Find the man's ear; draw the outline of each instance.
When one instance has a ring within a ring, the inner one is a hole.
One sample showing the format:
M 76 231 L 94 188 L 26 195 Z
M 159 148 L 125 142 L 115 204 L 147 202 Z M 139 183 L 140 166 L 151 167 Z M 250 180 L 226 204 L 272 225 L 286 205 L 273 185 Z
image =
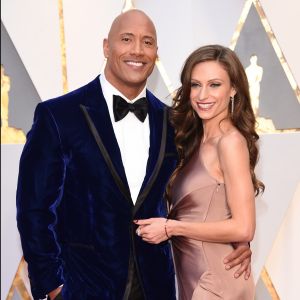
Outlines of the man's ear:
M 104 57 L 107 58 L 108 58 L 109 54 L 109 45 L 108 40 L 106 37 L 103 41 L 103 49 Z

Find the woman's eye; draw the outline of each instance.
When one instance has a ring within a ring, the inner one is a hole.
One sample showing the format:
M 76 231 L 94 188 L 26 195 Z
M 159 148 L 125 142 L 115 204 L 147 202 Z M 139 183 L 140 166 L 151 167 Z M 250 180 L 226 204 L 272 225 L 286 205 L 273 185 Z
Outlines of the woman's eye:
M 192 82 L 191 85 L 191 87 L 196 87 L 201 86 L 197 83 Z
M 218 87 L 222 84 L 218 83 L 213 83 L 212 82 L 211 87 Z

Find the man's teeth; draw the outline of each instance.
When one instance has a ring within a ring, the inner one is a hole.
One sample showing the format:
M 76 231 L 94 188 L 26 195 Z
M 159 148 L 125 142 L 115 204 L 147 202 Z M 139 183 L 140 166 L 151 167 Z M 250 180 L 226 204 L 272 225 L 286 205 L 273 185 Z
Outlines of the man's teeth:
M 128 61 L 127 64 L 135 66 L 141 66 L 144 64 L 142 62 L 138 62 Z
M 215 103 L 197 103 L 198 107 L 202 109 L 207 109 L 211 108 L 214 104 Z

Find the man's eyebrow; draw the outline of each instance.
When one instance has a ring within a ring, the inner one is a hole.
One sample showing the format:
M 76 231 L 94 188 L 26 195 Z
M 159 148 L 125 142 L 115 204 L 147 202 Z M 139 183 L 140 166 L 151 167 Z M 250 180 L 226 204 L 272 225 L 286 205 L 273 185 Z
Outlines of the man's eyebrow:
M 142 38 L 146 38 L 156 40 L 156 38 L 154 36 L 146 35 Z
M 120 36 L 134 36 L 134 34 L 129 32 L 123 32 L 125 33 L 121 33 Z M 142 37 L 148 39 L 156 40 L 157 39 L 153 36 L 149 35 L 146 35 Z
M 134 34 L 129 32 L 123 32 L 125 33 L 121 33 L 120 36 L 128 35 L 126 36 L 130 35 L 128 36 L 134 36 Z

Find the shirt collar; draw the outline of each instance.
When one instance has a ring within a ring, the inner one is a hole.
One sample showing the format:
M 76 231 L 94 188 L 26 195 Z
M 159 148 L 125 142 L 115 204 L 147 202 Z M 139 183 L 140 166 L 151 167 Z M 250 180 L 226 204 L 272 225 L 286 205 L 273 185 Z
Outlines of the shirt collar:
M 112 107 L 113 95 L 118 95 L 120 96 L 129 103 L 133 103 L 139 99 L 143 97 L 146 97 L 146 85 L 144 88 L 138 96 L 131 100 L 130 100 L 125 96 L 108 81 L 105 76 L 104 71 L 103 74 L 100 75 L 100 82 L 102 90 L 104 97 L 109 105 L 110 106 Z

